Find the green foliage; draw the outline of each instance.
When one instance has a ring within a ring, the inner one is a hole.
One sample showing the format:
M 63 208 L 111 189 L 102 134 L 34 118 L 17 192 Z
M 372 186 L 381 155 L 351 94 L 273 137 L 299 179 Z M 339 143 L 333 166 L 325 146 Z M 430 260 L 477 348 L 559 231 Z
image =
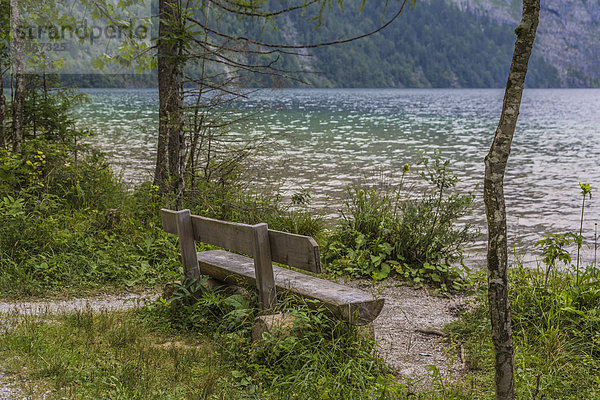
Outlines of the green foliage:
M 571 264 L 571 255 L 565 248 L 574 242 L 578 237 L 574 234 L 570 232 L 564 234 L 553 234 L 545 235 L 543 240 L 537 241 L 536 246 L 541 247 L 542 251 L 543 261 L 548 267 L 555 267 L 556 261 L 560 261 L 567 266 Z
M 21 153 L 0 152 L 0 216 L 4 222 L 0 226 L 0 287 L 4 293 L 13 295 L 34 294 L 55 290 L 67 291 L 107 284 L 118 286 L 151 285 L 172 277 L 178 270 L 176 239 L 162 232 L 158 218 L 158 199 L 151 187 L 143 186 L 130 194 L 120 185 L 101 155 L 96 152 L 77 146 L 77 160 L 72 147 L 37 139 L 25 142 Z
M 0 148 L 0 216 L 3 222 L 0 226 L 0 288 L 5 295 L 28 295 L 54 291 L 79 291 L 108 284 L 118 287 L 152 285 L 171 278 L 179 272 L 176 239 L 162 231 L 158 215 L 160 199 L 154 187 L 146 184 L 139 186 L 132 194 L 123 187 L 100 152 L 77 142 L 85 132 L 77 129 L 69 114 L 70 106 L 82 99 L 77 93 L 55 86 L 55 82 L 42 77 L 32 77 L 27 92 L 26 140 L 17 154 Z
M 579 271 L 580 259 L 580 252 L 582 244 L 583 239 L 582 235 L 583 229 L 584 214 L 585 208 L 585 203 L 586 197 L 592 198 L 592 190 L 590 185 L 586 183 L 579 183 L 580 189 L 581 189 L 582 199 L 581 213 L 579 234 L 577 244 L 578 248 L 577 255 L 576 268 L 577 280 L 579 280 L 579 276 L 580 270 Z
M 156 332 L 133 312 L 105 312 L 95 313 L 85 309 L 62 315 L 47 315 L 41 318 L 29 316 L 14 318 L 9 317 L 11 329 L 0 332 L 0 354 L 4 371 L 16 378 L 15 386 L 19 384 L 24 398 L 144 399 L 170 400 L 193 399 L 246 399 L 243 392 L 230 384 L 231 376 L 226 364 L 216 357 L 210 343 L 198 338 L 174 337 Z
M 250 329 L 255 313 L 253 306 L 257 304 L 255 296 L 245 297 L 239 294 L 232 294 L 227 287 L 219 286 L 211 287 L 207 284 L 208 276 L 197 279 L 191 279 L 185 278 L 174 284 L 171 296 L 167 299 L 159 299 L 151 308 L 151 312 L 155 313 L 160 319 L 179 331 L 200 331 L 217 333 L 223 333 L 241 329 Z
M 402 398 L 408 394 L 407 386 L 395 382 L 380 360 L 373 355 L 374 341 L 360 334 L 357 328 L 328 316 L 323 308 L 315 309 L 299 300 L 284 299 L 278 311 L 285 312 L 294 319 L 284 334 L 273 331 L 264 333 L 262 342 L 251 343 L 250 338 L 252 323 L 256 314 L 256 297 L 252 295 L 231 294 L 227 287 L 207 287 L 205 277 L 198 280 L 184 280 L 177 285 L 170 299 L 160 299 L 144 311 L 145 317 L 157 324 L 181 331 L 198 332 L 211 337 L 219 346 L 219 352 L 230 364 L 232 379 L 231 384 L 258 398 L 317 398 L 340 399 L 375 399 Z
M 569 232 L 564 234 L 553 234 L 545 235 L 543 240 L 536 242 L 536 246 L 541 247 L 543 259 L 542 260 L 545 265 L 546 263 L 545 283 L 545 287 L 547 286 L 548 278 L 551 271 L 556 265 L 556 261 L 560 261 L 566 266 L 571 266 L 571 256 L 569 252 L 566 248 L 567 247 L 575 242 L 579 244 L 582 237 L 570 232 Z
M 161 231 L 155 208 L 151 214 L 140 215 L 140 210 L 136 207 L 141 191 L 131 195 L 123 191 L 113 192 L 114 185 L 92 186 L 95 180 L 91 180 L 60 196 L 52 193 L 56 189 L 51 183 L 40 188 L 36 185 L 23 187 L 20 191 L 0 194 L 0 213 L 3 223 L 0 227 L 0 286 L 4 294 L 37 294 L 52 290 L 68 291 L 108 284 L 116 286 L 152 285 L 172 277 L 179 270 L 176 239 Z
M 252 177 L 243 174 L 244 169 L 243 160 L 236 161 L 228 160 L 228 168 L 223 168 L 217 163 L 190 182 L 183 204 L 195 214 L 218 219 L 249 224 L 254 224 L 263 222 L 268 224 L 270 229 L 280 230 L 292 233 L 316 237 L 320 237 L 324 229 L 323 218 L 310 210 L 310 194 L 302 191 L 291 196 L 291 203 L 284 203 L 279 193 L 271 189 L 258 191 L 256 187 L 251 186 Z
M 592 190 L 590 185 L 586 183 L 579 183 L 579 185 L 581 189 L 581 193 L 585 200 L 586 195 L 587 197 L 588 195 L 591 200 L 592 196 Z
M 38 138 L 55 143 L 69 144 L 73 148 L 78 139 L 90 133 L 76 127 L 75 122 L 69 114 L 70 108 L 75 105 L 88 101 L 87 95 L 81 93 L 72 87 L 62 86 L 56 75 L 38 75 L 32 74 L 27 76 L 27 87 L 24 106 L 24 128 L 28 138 Z
M 411 189 L 405 189 L 403 182 L 393 191 L 354 186 L 348 190 L 348 198 L 342 220 L 336 228 L 324 249 L 324 257 L 327 269 L 334 274 L 346 274 L 352 277 L 371 277 L 378 280 L 394 275 L 418 285 L 428 283 L 446 289 L 461 289 L 461 277 L 457 270 L 449 265 L 461 258 L 461 246 L 473 239 L 475 234 L 469 224 L 457 227 L 456 220 L 470 213 L 473 196 L 448 193 L 456 184 L 457 178 L 448 168 L 448 161 L 442 161 L 439 153 L 435 153 L 433 159 L 422 158 L 423 170 L 420 175 L 434 188 L 430 191 L 417 196 Z M 404 168 L 402 182 L 410 169 Z
M 522 398 L 548 398 L 554 399 L 599 398 L 600 344 L 600 303 L 599 274 L 596 268 L 588 267 L 579 280 L 571 273 L 558 273 L 551 275 L 547 281 L 544 273 L 516 265 L 510 273 L 510 285 L 509 297 L 511 305 L 513 336 L 516 366 L 516 389 Z M 483 291 L 474 308 L 451 326 L 450 330 L 453 340 L 462 342 L 467 351 L 467 362 L 474 372 L 465 386 L 466 393 L 471 392 L 471 398 L 493 398 L 493 365 L 494 359 L 488 315 L 487 297 Z

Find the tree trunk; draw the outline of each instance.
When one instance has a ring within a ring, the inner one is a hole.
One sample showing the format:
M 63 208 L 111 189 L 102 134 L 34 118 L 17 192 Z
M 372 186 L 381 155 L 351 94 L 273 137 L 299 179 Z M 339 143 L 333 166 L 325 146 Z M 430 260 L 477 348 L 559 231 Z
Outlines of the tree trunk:
M 23 114 L 25 94 L 25 65 L 23 49 L 23 43 L 21 33 L 20 16 L 18 4 L 18 0 L 10 0 L 12 38 L 12 58 L 15 68 L 15 89 L 14 96 L 12 100 L 13 116 L 12 126 L 13 134 L 13 151 L 17 152 L 20 151 L 24 136 L 23 129 Z
M 0 149 L 6 148 L 5 130 L 6 108 L 6 102 L 4 94 L 4 88 L 3 81 L 4 75 L 2 70 L 4 63 L 2 59 L 0 62 Z
M 490 151 L 485 160 L 484 198 L 488 224 L 488 253 L 487 257 L 488 269 L 489 304 L 495 357 L 495 379 L 496 399 L 515 399 L 514 374 L 514 363 L 510 305 L 508 298 L 508 262 L 506 217 L 505 202 L 503 190 L 503 180 L 518 117 L 528 63 L 532 50 L 539 19 L 540 0 L 524 0 L 521 24 L 515 30 L 517 38 L 505 92 L 501 116 Z
M 159 0 L 159 34 L 157 46 L 158 56 L 159 120 L 159 133 L 156 164 L 154 178 L 154 184 L 158 186 L 162 194 L 179 188 L 180 161 L 182 146 L 182 121 L 182 103 L 180 89 L 179 48 L 178 42 L 176 38 L 176 28 L 181 18 L 180 7 L 177 0 Z

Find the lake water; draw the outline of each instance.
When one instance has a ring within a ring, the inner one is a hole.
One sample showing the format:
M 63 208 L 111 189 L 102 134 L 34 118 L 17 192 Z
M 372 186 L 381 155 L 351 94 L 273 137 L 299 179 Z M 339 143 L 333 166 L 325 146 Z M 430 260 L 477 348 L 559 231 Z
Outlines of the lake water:
M 273 139 L 273 150 L 262 154 L 274 167 L 265 171 L 263 179 L 278 181 L 287 195 L 305 188 L 311 193 L 314 207 L 334 216 L 342 203 L 346 185 L 366 178 L 373 182 L 376 176 L 385 175 L 388 182 L 394 183 L 405 162 L 413 163 L 419 158 L 418 150 L 431 154 L 436 148 L 451 161 L 451 168 L 461 177 L 460 188 L 467 191 L 482 183 L 484 157 L 489 149 L 501 110 L 503 90 L 425 89 L 286 89 L 260 91 L 235 105 L 241 111 L 256 110 L 252 117 L 232 129 L 231 136 L 234 140 L 266 135 Z M 581 199 L 579 182 L 591 183 L 595 197 L 586 204 L 584 231 L 586 239 L 586 262 L 594 257 L 594 225 L 599 219 L 600 201 L 595 199 L 596 189 L 600 187 L 600 90 L 528 89 L 525 93 L 505 180 L 510 245 L 518 249 L 528 248 L 544 234 L 579 230 Z M 76 117 L 97 132 L 90 141 L 105 150 L 127 181 L 138 181 L 151 177 L 157 133 L 157 91 L 133 89 L 88 89 L 92 102 L 76 109 Z M 485 218 L 480 187 L 473 221 L 485 229 Z M 471 249 L 479 253 L 485 244 L 479 243 Z

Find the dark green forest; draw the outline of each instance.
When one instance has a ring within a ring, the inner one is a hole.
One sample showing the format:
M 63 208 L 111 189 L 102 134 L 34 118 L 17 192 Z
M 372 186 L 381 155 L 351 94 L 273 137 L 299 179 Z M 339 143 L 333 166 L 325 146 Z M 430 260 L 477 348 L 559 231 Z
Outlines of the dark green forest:
M 315 87 L 501 87 L 505 86 L 512 55 L 515 37 L 512 26 L 499 24 L 485 17 L 464 12 L 444 0 L 418 1 L 415 7 L 408 7 L 400 17 L 384 30 L 368 37 L 346 44 L 321 47 L 309 50 L 312 57 L 304 57 L 284 56 L 280 66 L 289 70 L 308 69 L 314 72 L 300 76 Z M 396 3 L 390 3 L 385 13 L 382 7 L 367 5 L 361 13 L 359 9 L 360 2 L 346 2 L 345 11 L 334 8 L 326 14 L 321 26 L 316 27 L 316 22 L 299 13 L 289 17 L 285 25 L 280 23 L 277 32 L 269 28 L 261 29 L 261 38 L 267 42 L 276 42 L 293 36 L 295 44 L 312 44 L 356 36 L 373 30 L 395 13 Z M 554 87 L 561 85 L 555 68 L 533 52 L 528 75 L 528 86 L 533 87 Z M 261 27 L 252 26 L 252 21 L 247 21 L 245 31 L 258 33 Z M 260 81 L 268 85 L 272 79 L 267 76 Z

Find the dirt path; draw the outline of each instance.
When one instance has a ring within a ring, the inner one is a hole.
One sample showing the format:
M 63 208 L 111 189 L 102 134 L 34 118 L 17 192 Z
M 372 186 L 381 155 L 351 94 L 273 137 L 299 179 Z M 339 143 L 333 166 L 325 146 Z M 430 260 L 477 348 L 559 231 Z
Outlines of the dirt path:
M 466 309 L 466 298 L 457 296 L 449 298 L 429 295 L 425 289 L 414 289 L 402 286 L 387 286 L 383 285 L 379 288 L 381 296 L 385 298 L 385 305 L 380 315 L 374 322 L 375 337 L 378 343 L 380 355 L 395 373 L 403 377 L 426 382 L 430 382 L 431 373 L 430 365 L 437 367 L 444 379 L 454 379 L 463 375 L 465 371 L 459 348 L 451 350 L 443 341 L 442 332 L 444 325 L 457 319 L 460 313 Z
M 46 313 L 68 312 L 88 310 L 96 311 L 105 310 L 109 311 L 126 309 L 131 308 L 151 302 L 159 296 L 154 292 L 146 292 L 141 294 L 130 294 L 108 295 L 96 296 L 88 298 L 77 298 L 68 300 L 46 301 L 28 301 L 0 302 L 0 314 L 40 315 Z

